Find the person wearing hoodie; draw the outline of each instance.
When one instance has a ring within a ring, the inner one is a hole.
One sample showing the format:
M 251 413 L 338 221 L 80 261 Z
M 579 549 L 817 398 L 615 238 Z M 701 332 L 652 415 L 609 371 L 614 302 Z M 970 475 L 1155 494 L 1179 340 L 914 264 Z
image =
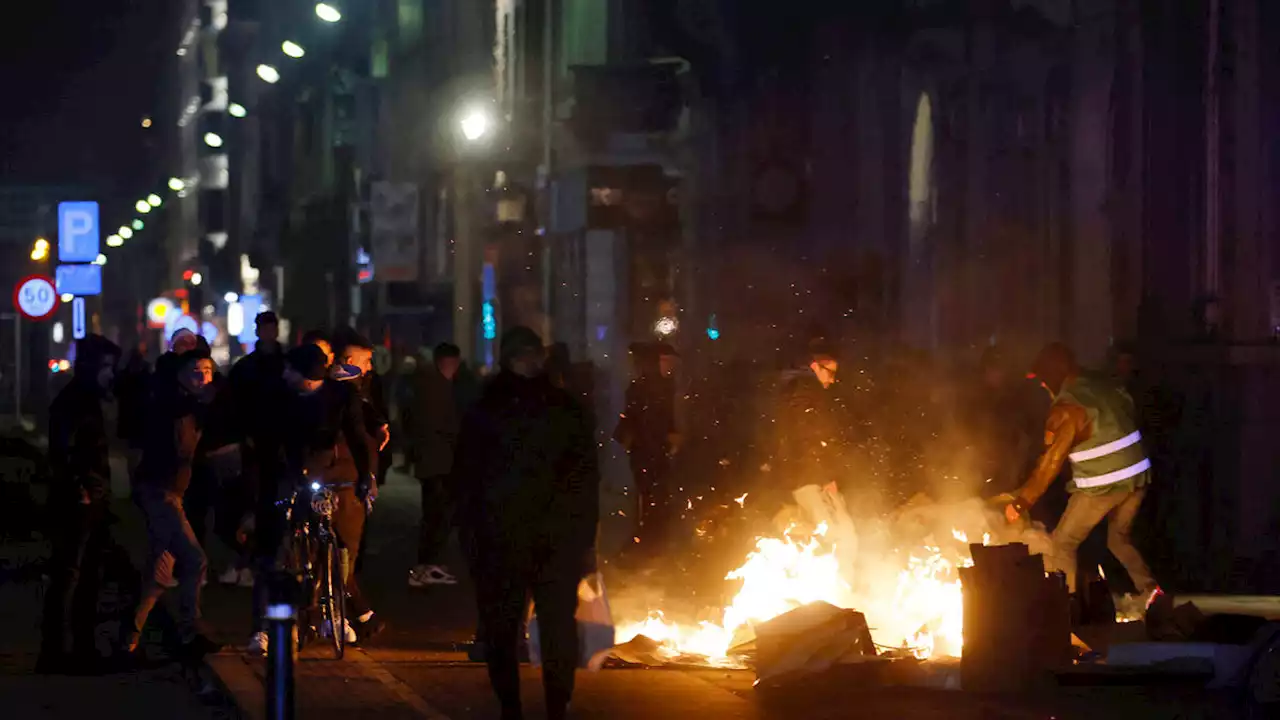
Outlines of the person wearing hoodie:
M 434 350 L 432 363 L 418 370 L 414 378 L 414 436 L 412 440 L 415 458 L 414 473 L 421 487 L 421 518 L 418 547 L 418 564 L 410 572 L 409 587 L 419 588 L 436 584 L 453 585 L 458 581 L 441 560 L 454 524 L 453 509 L 457 503 L 449 485 L 462 412 L 461 399 L 455 382 L 461 365 L 461 350 L 451 343 L 440 343 Z
M 42 624 L 43 643 L 37 669 L 43 672 L 60 672 L 96 662 L 93 631 L 95 602 L 82 602 L 80 596 L 90 589 L 80 587 L 89 554 L 108 525 L 111 476 L 109 461 L 109 440 L 102 404 L 109 400 L 120 348 L 100 335 L 91 335 L 79 341 L 73 378 L 58 394 L 51 405 L 48 447 L 52 478 L 47 505 L 51 527 L 52 551 L 49 573 L 52 583 L 45 594 Z
M 341 379 L 349 375 L 358 377 L 353 368 L 342 368 L 343 374 L 326 373 L 327 360 L 322 350 L 314 345 L 303 345 L 290 351 L 287 358 L 288 370 L 286 374 L 289 396 L 285 406 L 284 441 L 285 475 L 295 483 L 306 477 L 315 482 L 340 486 L 335 490 L 337 502 L 333 519 L 334 530 L 352 560 L 359 555 L 365 520 L 377 492 L 373 469 L 376 463 L 376 446 L 365 432 L 360 396 L 350 381 Z M 349 609 L 348 617 L 355 619 L 345 631 L 350 642 L 358 642 L 371 636 L 379 626 L 359 587 L 352 562 L 346 581 Z M 266 638 L 255 636 L 255 643 L 266 649 Z
M 516 327 L 505 332 L 500 343 L 501 371 L 486 385 L 479 400 L 462 421 L 452 474 L 453 484 L 459 489 L 462 522 L 473 532 L 470 545 L 480 621 L 491 683 L 501 703 L 503 720 L 522 718 L 519 675 L 519 646 L 530 596 L 537 608 L 547 717 L 556 720 L 566 717 L 573 690 L 579 651 L 575 616 L 580 580 L 594 568 L 594 551 L 599 511 L 599 474 L 596 444 L 583 409 L 567 392 L 555 387 L 542 373 L 544 353 L 540 337 L 528 327 Z
M 143 587 L 126 650 L 132 654 L 138 650 L 142 629 L 156 603 L 166 590 L 177 586 L 180 598 L 178 623 L 183 656 L 191 661 L 219 649 L 203 632 L 200 597 L 207 570 L 207 559 L 184 511 L 184 496 L 191 482 L 212 393 L 215 366 L 207 351 L 197 348 L 184 353 L 174 361 L 174 385 L 169 388 L 161 388 L 148 417 L 147 436 L 134 497 L 146 520 L 148 541 L 147 559 L 143 571 Z

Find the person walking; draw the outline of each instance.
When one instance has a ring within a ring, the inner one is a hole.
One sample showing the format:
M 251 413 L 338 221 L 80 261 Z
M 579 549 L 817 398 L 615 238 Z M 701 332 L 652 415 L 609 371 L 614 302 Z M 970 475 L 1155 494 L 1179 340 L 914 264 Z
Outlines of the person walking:
M 183 353 L 173 365 L 176 372 L 175 387 L 161 388 L 149 417 L 146 445 L 139 469 L 139 482 L 135 490 L 135 500 L 146 519 L 148 546 L 142 591 L 126 649 L 130 653 L 137 653 L 143 627 L 156 603 L 167 589 L 177 586 L 179 595 L 179 630 L 183 657 L 193 661 L 220 648 L 203 633 L 200 596 L 207 572 L 207 559 L 184 511 L 184 495 L 191 482 L 210 400 L 215 366 L 206 350 L 194 349 Z
M 599 511 L 599 474 L 596 445 L 582 408 L 567 392 L 556 387 L 541 373 L 545 356 L 540 336 L 527 327 L 515 327 L 505 332 L 500 343 L 501 370 L 484 388 L 480 398 L 462 422 L 452 475 L 460 493 L 462 520 L 473 534 L 472 548 L 478 608 L 491 684 L 501 704 L 503 720 L 523 718 L 519 684 L 519 648 L 529 598 L 533 599 L 539 623 L 547 717 L 551 720 L 565 719 L 572 696 L 579 651 L 575 617 L 579 581 L 594 568 L 594 550 Z
M 460 348 L 450 343 L 441 343 L 433 350 L 433 362 L 415 374 L 413 396 L 415 403 L 412 413 L 415 420 L 413 443 L 415 461 L 414 474 L 421 487 L 421 517 L 417 561 L 409 576 L 409 587 L 418 588 L 439 584 L 452 585 L 458 581 L 442 559 L 455 521 L 456 496 L 450 482 L 461 419 L 461 399 L 455 382 L 461 362 Z
M 81 586 L 91 556 L 100 543 L 93 541 L 107 531 L 111 483 L 108 436 L 102 405 L 109 399 L 120 348 L 99 335 L 91 335 L 77 342 L 76 364 L 72 381 L 60 391 L 50 407 L 48 447 L 52 478 L 47 505 L 51 527 L 52 551 L 49 574 L 52 582 L 45 594 L 42 624 L 43 641 L 36 671 L 44 673 L 57 673 L 89 668 L 97 663 L 93 633 L 96 603 L 85 599 L 94 588 Z

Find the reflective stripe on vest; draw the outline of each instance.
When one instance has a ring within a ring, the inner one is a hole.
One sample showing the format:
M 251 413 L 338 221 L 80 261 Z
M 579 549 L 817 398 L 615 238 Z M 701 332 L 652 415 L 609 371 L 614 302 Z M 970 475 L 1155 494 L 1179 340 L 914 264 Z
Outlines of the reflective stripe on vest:
M 1078 463 L 1112 454 L 1141 441 L 1142 437 L 1140 431 L 1134 431 L 1127 436 L 1103 445 L 1070 454 L 1069 459 L 1073 462 Z
M 1123 469 L 1102 475 L 1090 477 L 1074 477 L 1073 480 L 1077 487 L 1086 488 L 1104 486 L 1124 481 L 1150 469 L 1151 463 L 1148 458 L 1143 458 L 1141 461 Z

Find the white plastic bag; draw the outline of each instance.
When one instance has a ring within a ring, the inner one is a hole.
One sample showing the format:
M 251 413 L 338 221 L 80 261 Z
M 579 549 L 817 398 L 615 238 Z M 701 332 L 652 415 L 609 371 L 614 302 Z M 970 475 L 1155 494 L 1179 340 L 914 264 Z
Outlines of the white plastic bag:
M 579 667 L 595 671 L 600 669 L 600 663 L 591 661 L 598 656 L 602 658 L 613 648 L 615 641 L 615 631 L 601 573 L 596 573 L 581 579 L 578 589 L 578 605 L 575 615 L 578 627 Z M 541 665 L 540 636 L 535 607 L 528 628 L 528 642 L 530 662 L 537 667 Z

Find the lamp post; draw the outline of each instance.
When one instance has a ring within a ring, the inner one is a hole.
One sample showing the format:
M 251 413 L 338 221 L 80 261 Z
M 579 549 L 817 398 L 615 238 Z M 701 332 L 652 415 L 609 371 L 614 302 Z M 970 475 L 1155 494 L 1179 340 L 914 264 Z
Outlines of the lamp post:
M 466 357 L 475 359 L 478 348 L 476 333 L 479 303 L 477 289 L 481 255 L 475 225 L 473 192 L 476 179 L 475 157 L 491 136 L 493 123 L 489 107 L 479 103 L 471 103 L 463 106 L 456 119 L 456 134 L 459 138 L 458 159 L 453 176 L 455 212 L 454 329 L 455 341 Z

